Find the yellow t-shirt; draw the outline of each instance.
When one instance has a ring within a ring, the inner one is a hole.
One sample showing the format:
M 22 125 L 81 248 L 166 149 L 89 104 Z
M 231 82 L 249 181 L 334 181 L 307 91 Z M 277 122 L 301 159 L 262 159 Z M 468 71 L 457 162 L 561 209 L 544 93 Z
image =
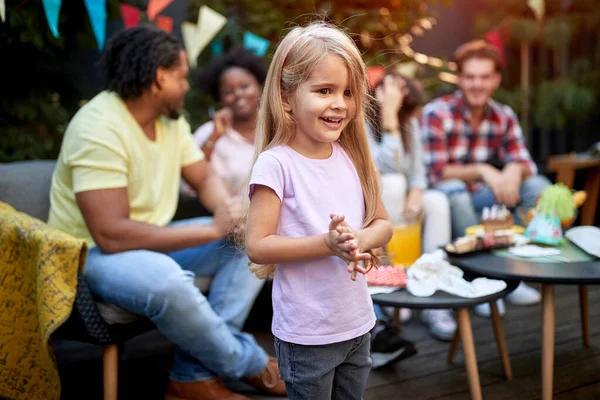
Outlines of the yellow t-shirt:
M 195 144 L 188 124 L 182 116 L 177 121 L 162 116 L 156 120 L 156 137 L 154 142 L 147 137 L 122 100 L 116 93 L 106 91 L 99 94 L 79 110 L 67 128 L 53 177 L 50 192 L 50 210 L 48 224 L 87 242 L 90 247 L 95 246 L 75 199 L 75 193 L 92 190 L 127 187 L 131 219 L 159 226 L 166 226 L 174 216 L 177 206 L 182 168 L 203 159 L 204 155 Z

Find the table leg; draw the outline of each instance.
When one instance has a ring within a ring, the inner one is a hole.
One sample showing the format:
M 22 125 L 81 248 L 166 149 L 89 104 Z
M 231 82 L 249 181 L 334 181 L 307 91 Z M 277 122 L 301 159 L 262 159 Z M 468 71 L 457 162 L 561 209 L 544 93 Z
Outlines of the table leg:
M 568 188 L 573 188 L 575 175 L 575 168 L 574 168 L 570 166 L 563 166 L 558 169 L 556 179 L 557 183 L 558 182 L 564 183 Z
M 507 380 L 512 380 L 512 371 L 504 334 L 502 320 L 499 313 L 496 301 L 492 301 L 490 304 L 491 310 L 492 321 L 494 332 L 501 361 L 504 373 Z
M 465 361 L 471 395 L 472 400 L 482 400 L 482 395 L 476 357 L 471 324 L 470 320 L 469 311 L 467 308 L 461 308 L 457 310 L 458 323 L 460 335 L 463 346 Z
M 594 224 L 596 208 L 598 203 L 598 199 L 600 188 L 600 166 L 587 169 L 584 188 L 587 194 L 587 198 L 581 208 L 581 225 L 588 225 L 593 226 Z
M 579 285 L 579 290 L 580 312 L 580 316 L 582 327 L 582 334 L 584 346 L 588 348 L 590 347 L 590 334 L 589 327 L 588 296 L 588 289 L 587 285 Z
M 400 312 L 400 308 L 395 307 L 393 313 L 392 328 L 396 329 L 397 332 L 400 332 L 401 328 Z
M 551 400 L 553 393 L 553 370 L 554 356 L 555 334 L 555 315 L 554 292 L 554 285 L 550 284 L 542 284 L 542 306 L 543 310 L 542 323 L 542 400 Z
M 453 362 L 453 358 L 455 354 L 458 344 L 460 336 L 459 335 L 459 330 L 457 326 L 454 336 L 450 345 L 450 346 L 447 358 L 447 362 L 448 364 L 452 364 Z

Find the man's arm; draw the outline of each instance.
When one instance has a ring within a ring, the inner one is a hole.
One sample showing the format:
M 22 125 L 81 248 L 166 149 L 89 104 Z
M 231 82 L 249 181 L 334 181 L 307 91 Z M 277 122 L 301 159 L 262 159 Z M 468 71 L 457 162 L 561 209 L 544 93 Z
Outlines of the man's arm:
M 506 132 L 503 137 L 502 143 L 499 152 L 499 156 L 505 163 L 505 167 L 502 172 L 510 176 L 520 178 L 520 181 L 524 180 L 530 176 L 537 174 L 537 167 L 533 161 L 523 139 L 523 133 L 515 113 L 507 106 L 504 107 L 508 117 Z
M 84 191 L 76 194 L 77 203 L 92 237 L 100 249 L 106 253 L 115 253 L 133 250 L 145 249 L 165 253 L 199 245 L 224 237 L 223 231 L 217 224 L 174 227 L 161 227 L 150 224 L 134 221 L 129 218 L 130 209 L 127 188 L 119 188 Z
M 459 179 L 467 183 L 472 183 L 483 180 L 486 173 L 494 170 L 499 171 L 489 164 L 483 163 L 476 163 L 474 164 L 447 164 L 443 169 L 441 178 L 442 180 L 455 179 Z
M 182 175 L 184 180 L 196 191 L 201 202 L 209 212 L 213 212 L 221 205 L 222 205 L 231 197 L 223 183 L 213 170 L 209 163 L 206 160 L 202 160 L 182 168 Z

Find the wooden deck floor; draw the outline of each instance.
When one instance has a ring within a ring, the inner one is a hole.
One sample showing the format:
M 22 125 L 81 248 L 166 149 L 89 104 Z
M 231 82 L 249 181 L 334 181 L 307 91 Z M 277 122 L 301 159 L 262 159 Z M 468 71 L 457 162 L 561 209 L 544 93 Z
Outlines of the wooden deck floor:
M 482 390 L 484 399 L 539 399 L 541 395 L 541 306 L 517 307 L 508 305 L 503 322 L 514 378 L 510 383 L 504 379 L 490 320 L 480 318 L 471 314 Z M 364 400 L 395 399 L 441 399 L 448 400 L 469 399 L 468 384 L 460 346 L 453 365 L 446 364 L 448 344 L 431 339 L 425 329 L 413 315 L 413 320 L 403 326 L 403 336 L 416 343 L 419 351 L 417 355 L 394 365 L 371 372 Z M 600 399 L 600 306 L 600 286 L 590 286 L 589 293 L 591 348 L 587 349 L 582 345 L 577 286 L 556 286 L 556 314 L 554 398 L 562 400 L 585 399 Z M 128 342 L 120 364 L 120 400 L 163 399 L 173 346 L 155 331 Z M 101 399 L 102 381 L 101 352 L 99 348 L 72 342 L 58 342 L 56 348 L 63 387 L 63 399 L 92 400 Z M 254 333 L 259 341 L 269 352 L 273 352 L 272 337 L 266 328 Z M 253 394 L 253 399 L 267 400 L 271 398 Z M 235 383 L 234 388 L 252 392 Z M 85 394 L 78 388 L 85 388 Z

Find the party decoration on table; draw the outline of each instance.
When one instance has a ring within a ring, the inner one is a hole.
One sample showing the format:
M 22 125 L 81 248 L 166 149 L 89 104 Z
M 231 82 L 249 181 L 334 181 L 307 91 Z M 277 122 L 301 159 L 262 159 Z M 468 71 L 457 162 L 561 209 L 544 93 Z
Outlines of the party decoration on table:
M 531 257 L 556 256 L 561 254 L 561 250 L 554 248 L 542 247 L 535 245 L 527 245 L 515 247 L 508 249 L 509 252 L 517 256 L 530 258 Z
M 557 245 L 563 242 L 563 234 L 562 230 L 563 226 L 568 226 L 573 222 L 576 205 L 576 201 L 580 206 L 585 200 L 585 194 L 578 193 L 575 197 L 569 188 L 561 183 L 557 183 L 546 188 L 538 199 L 533 218 L 529 224 L 525 233 L 526 236 L 535 242 L 553 245 Z
M 44 10 L 49 27 L 54 37 L 57 38 L 59 37 L 58 27 L 59 17 L 61 5 L 61 0 L 42 0 Z
M 84 0 L 85 5 L 89 16 L 91 25 L 98 45 L 98 50 L 102 50 L 104 46 L 106 35 L 106 0 Z
M 382 286 L 405 287 L 407 279 L 405 268 L 392 266 L 378 266 L 380 267 L 370 269 L 366 276 L 367 282 L 369 286 Z

